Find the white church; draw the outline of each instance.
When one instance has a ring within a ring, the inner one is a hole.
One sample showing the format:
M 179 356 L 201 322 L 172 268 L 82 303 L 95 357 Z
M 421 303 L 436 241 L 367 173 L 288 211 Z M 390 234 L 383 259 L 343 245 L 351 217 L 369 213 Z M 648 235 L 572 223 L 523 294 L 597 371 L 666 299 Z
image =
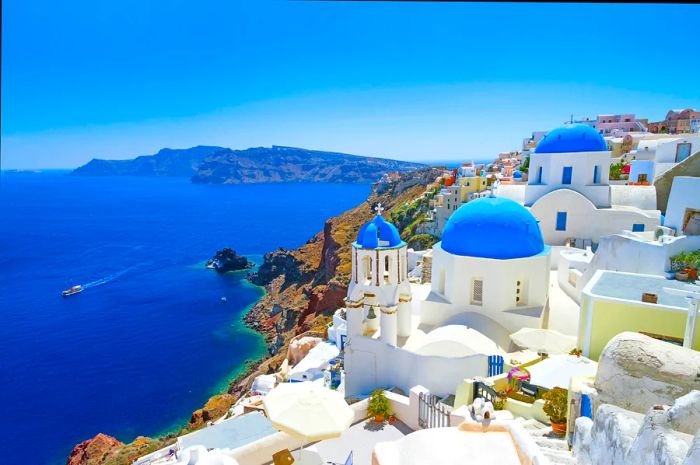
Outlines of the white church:
M 540 226 L 546 244 L 556 246 L 566 245 L 567 240 L 573 239 L 588 243 L 597 243 L 602 236 L 619 233 L 626 230 L 638 232 L 655 230 L 660 224 L 660 213 L 657 209 L 655 186 L 633 186 L 610 180 L 611 153 L 604 138 L 594 128 L 583 125 L 574 125 L 557 128 L 544 135 L 530 156 L 528 183 L 524 185 L 500 185 L 495 195 L 512 199 L 526 206 L 540 222 Z
M 329 334 L 331 338 L 342 342 L 345 353 L 345 391 L 348 396 L 367 394 L 377 388 L 397 385 L 406 391 L 419 383 L 436 393 L 451 394 L 466 377 L 487 375 L 489 355 L 505 355 L 511 346 L 509 334 L 525 327 L 540 327 L 548 290 L 550 248 L 545 245 L 536 219 L 525 207 L 508 199 L 488 197 L 471 201 L 457 210 L 445 225 L 442 242 L 434 245 L 432 267 L 433 282 L 429 287 L 408 283 L 406 243 L 402 241 L 396 228 L 381 217 L 381 209 L 376 217 L 361 228 L 352 250 L 352 275 L 345 307 L 336 312 Z M 421 290 L 421 297 L 415 296 L 414 290 Z

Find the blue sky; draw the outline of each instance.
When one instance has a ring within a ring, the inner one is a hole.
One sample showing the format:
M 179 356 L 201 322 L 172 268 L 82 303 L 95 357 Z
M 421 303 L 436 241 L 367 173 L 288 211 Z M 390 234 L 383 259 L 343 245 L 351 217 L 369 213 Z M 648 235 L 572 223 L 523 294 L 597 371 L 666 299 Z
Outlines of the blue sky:
M 490 158 L 500 151 L 514 149 L 531 131 L 549 129 L 574 116 L 629 112 L 657 121 L 672 107 L 700 107 L 700 60 L 694 58 L 698 39 L 682 31 L 696 31 L 700 16 L 699 5 L 654 5 L 311 2 L 295 1 L 182 1 L 178 0 L 60 1 L 9 0 L 2 3 L 2 168 L 68 168 L 94 158 L 124 158 L 153 153 L 162 148 L 210 144 L 241 148 L 276 144 L 412 160 Z

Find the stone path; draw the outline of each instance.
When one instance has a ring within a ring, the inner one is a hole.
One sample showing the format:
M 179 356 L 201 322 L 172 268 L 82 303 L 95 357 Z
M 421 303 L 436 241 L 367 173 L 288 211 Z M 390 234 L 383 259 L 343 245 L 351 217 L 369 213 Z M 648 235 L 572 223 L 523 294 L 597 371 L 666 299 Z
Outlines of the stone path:
M 577 465 L 577 461 L 570 451 L 567 443 L 565 439 L 561 437 L 553 435 L 550 427 L 534 419 L 528 419 L 518 418 L 514 421 L 518 421 L 533 438 L 545 457 L 550 461 L 552 465 Z

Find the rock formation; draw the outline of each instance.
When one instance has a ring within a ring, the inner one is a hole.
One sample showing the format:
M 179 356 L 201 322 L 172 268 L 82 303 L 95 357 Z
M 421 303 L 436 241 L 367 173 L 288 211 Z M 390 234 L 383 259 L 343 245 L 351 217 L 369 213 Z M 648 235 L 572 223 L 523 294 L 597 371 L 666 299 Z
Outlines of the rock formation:
M 67 465 L 94 465 L 103 463 L 114 448 L 125 444 L 110 436 L 100 433 L 93 438 L 82 442 L 75 446 L 70 455 L 67 461 Z
M 226 247 L 216 253 L 213 258 L 206 263 L 208 267 L 213 267 L 217 272 L 222 273 L 241 270 L 253 267 L 254 265 L 248 261 L 246 257 L 237 255 L 236 251 L 227 247 Z
M 575 429 L 574 453 L 580 465 L 696 465 L 700 452 L 700 431 L 695 427 L 698 420 L 693 417 L 698 407 L 696 403 L 700 397 L 700 391 L 695 391 L 677 400 L 672 407 L 657 405 L 649 409 L 645 415 L 608 404 L 600 406 L 595 415 L 594 420 L 584 417 L 577 419 Z M 694 430 L 695 437 L 685 431 Z
M 306 336 L 291 342 L 288 348 L 287 355 L 287 359 L 292 366 L 296 365 L 298 363 L 308 354 L 310 350 L 321 342 L 321 338 Z
M 128 160 L 112 160 L 94 159 L 73 171 L 71 175 L 92 176 L 146 176 L 189 177 L 193 176 L 204 159 L 221 151 L 230 150 L 222 147 L 210 146 L 198 146 L 187 149 L 161 149 L 157 154 L 141 156 Z
M 264 147 L 251 148 L 244 150 L 223 150 L 203 161 L 191 181 L 197 183 L 234 184 L 245 183 L 273 182 L 324 182 L 375 183 L 385 174 L 392 171 L 404 172 L 424 167 L 420 164 L 380 158 L 351 155 L 341 153 L 317 151 L 291 147 L 274 146 L 270 148 Z
M 698 375 L 700 371 L 700 353 L 648 337 L 639 333 L 625 332 L 614 337 L 604 348 L 600 358 L 595 383 L 597 394 L 594 398 L 595 405 L 612 404 L 639 413 L 645 413 L 652 405 L 662 404 L 671 405 L 678 398 L 698 388 Z
M 190 428 L 196 428 L 205 425 L 210 421 L 214 421 L 224 416 L 237 399 L 232 394 L 222 394 L 210 398 L 202 409 L 195 410 L 192 415 L 189 424 Z

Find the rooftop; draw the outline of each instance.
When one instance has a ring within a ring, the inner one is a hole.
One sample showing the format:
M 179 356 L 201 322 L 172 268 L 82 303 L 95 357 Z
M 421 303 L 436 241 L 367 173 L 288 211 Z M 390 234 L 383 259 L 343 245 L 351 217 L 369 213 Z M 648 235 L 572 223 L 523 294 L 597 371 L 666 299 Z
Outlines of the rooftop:
M 214 448 L 225 448 L 234 449 L 270 435 L 279 432 L 272 425 L 270 421 L 262 414 L 257 412 L 253 412 L 201 429 L 180 437 L 179 442 L 182 449 L 193 446 L 201 445 L 209 449 Z
M 689 285 L 680 281 L 670 280 L 660 276 L 635 274 L 603 270 L 597 273 L 583 291 L 594 295 L 629 301 L 641 302 L 642 293 L 652 293 L 658 296 L 657 305 L 673 307 L 685 310 L 689 305 L 684 297 L 671 294 L 663 290 L 664 287 L 679 289 L 688 289 Z

